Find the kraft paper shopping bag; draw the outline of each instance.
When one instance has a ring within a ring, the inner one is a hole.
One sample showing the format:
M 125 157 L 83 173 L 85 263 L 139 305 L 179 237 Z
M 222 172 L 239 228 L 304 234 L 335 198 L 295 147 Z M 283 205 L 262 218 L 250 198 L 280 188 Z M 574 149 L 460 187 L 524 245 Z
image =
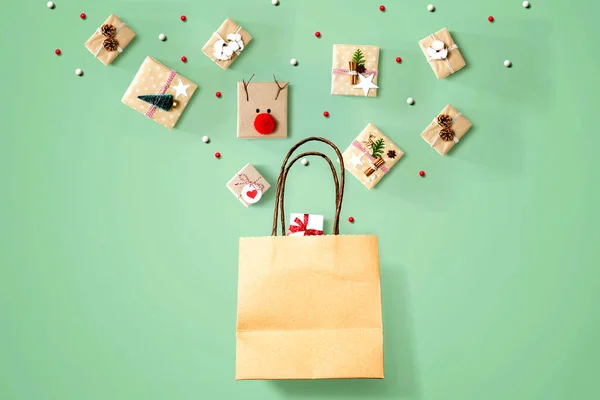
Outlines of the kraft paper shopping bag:
M 343 378 L 383 378 L 383 338 L 378 245 L 376 236 L 358 235 L 339 235 L 339 221 L 343 199 L 344 181 L 343 158 L 335 145 L 324 138 L 307 138 L 295 145 L 285 158 L 278 181 L 272 235 L 267 237 L 241 238 L 239 246 L 238 309 L 236 340 L 236 379 L 320 379 Z M 320 156 L 327 161 L 333 173 L 336 190 L 336 210 L 332 235 L 291 237 L 285 235 L 284 197 L 286 178 L 290 168 L 297 160 L 310 155 Z M 309 152 L 301 154 L 288 163 L 293 151 L 304 143 L 315 140 L 327 143 L 335 149 L 341 163 L 341 179 L 338 180 L 334 164 L 323 153 Z M 281 236 L 276 236 L 278 212 L 281 216 Z

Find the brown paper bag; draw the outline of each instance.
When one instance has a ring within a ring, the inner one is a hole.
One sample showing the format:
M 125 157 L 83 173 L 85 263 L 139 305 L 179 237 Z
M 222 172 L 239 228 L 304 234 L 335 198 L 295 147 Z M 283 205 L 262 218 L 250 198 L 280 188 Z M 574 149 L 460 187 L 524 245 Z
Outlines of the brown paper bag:
M 383 339 L 378 246 L 376 236 L 339 235 L 339 224 L 344 188 L 344 160 L 337 147 L 324 138 L 311 137 L 301 141 L 290 150 L 283 163 L 278 181 L 272 235 L 268 237 L 241 238 L 239 248 L 238 307 L 236 339 L 236 380 L 266 379 L 383 378 Z M 310 155 L 318 155 L 327 161 L 333 173 L 336 190 L 336 206 L 333 235 L 292 237 L 285 235 L 284 189 L 287 175 L 291 166 L 300 159 Z M 333 162 L 322 153 L 309 152 L 298 155 L 287 165 L 293 151 L 306 142 L 315 140 L 325 142 L 334 148 L 340 161 L 341 177 L 339 182 Z M 279 208 L 281 213 L 281 237 L 276 236 Z

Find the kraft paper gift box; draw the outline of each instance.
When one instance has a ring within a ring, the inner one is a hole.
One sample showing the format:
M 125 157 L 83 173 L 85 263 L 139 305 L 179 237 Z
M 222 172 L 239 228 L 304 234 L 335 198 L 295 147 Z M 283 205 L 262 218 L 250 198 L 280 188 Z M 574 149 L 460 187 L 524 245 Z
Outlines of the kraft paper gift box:
M 275 79 L 271 82 L 253 82 L 252 77 L 247 81 L 238 82 L 238 110 L 237 137 L 245 139 L 269 139 L 286 138 L 288 133 L 288 124 L 287 120 L 288 112 L 288 82 L 280 82 Z
M 437 32 L 428 36 L 420 41 L 419 45 L 431 67 L 438 79 L 444 78 L 454 73 L 463 68 L 466 64 L 464 59 L 457 45 L 454 41 L 447 28 L 443 28 Z
M 218 29 L 205 44 L 202 49 L 203 53 L 223 69 L 227 69 L 233 62 L 244 50 L 251 40 L 252 36 L 231 19 L 227 18 Z
M 169 129 L 174 127 L 197 88 L 196 84 L 150 57 L 146 57 L 122 99 L 123 103 Z M 142 96 L 145 100 L 138 98 Z
M 270 185 L 266 180 L 256 169 L 252 164 L 249 163 L 241 169 L 226 185 L 229 189 L 240 201 L 243 204 L 247 207 L 260 201 L 265 192 L 270 189 Z
M 122 53 L 127 46 L 135 38 L 135 33 L 123 22 L 116 16 L 112 13 L 106 20 L 85 43 L 85 47 L 99 60 L 106 65 L 110 64 L 118 55 Z
M 292 213 L 290 217 L 290 221 L 287 236 L 316 236 L 323 235 L 323 227 L 324 217 L 321 215 L 306 214 Z
M 367 126 L 350 145 L 343 154 L 345 168 L 369 189 L 372 189 L 389 171 L 399 160 L 403 156 L 404 152 L 377 128 L 371 122 Z
M 377 93 L 378 66 L 379 56 L 379 47 L 375 46 L 349 45 L 345 45 L 335 44 L 333 48 L 332 82 L 331 91 L 331 95 L 361 96 L 376 97 Z
M 466 133 L 472 126 L 471 122 L 459 112 L 451 105 L 447 105 L 434 119 L 429 125 L 421 134 L 424 140 L 432 147 L 442 155 L 447 154 L 450 150 Z
M 315 236 L 287 237 L 284 223 L 278 227 L 280 214 L 274 213 L 271 236 L 244 238 L 239 239 L 236 344 L 236 380 L 279 379 L 326 379 L 359 378 L 379 379 L 384 378 L 382 308 L 380 284 L 380 272 L 377 236 L 340 234 L 340 218 L 344 189 L 343 185 L 337 185 L 335 198 L 336 209 L 333 225 L 333 234 Z M 284 214 L 284 186 L 295 148 L 309 141 L 320 141 L 333 147 L 342 163 L 342 155 L 334 144 L 323 138 L 310 137 L 302 140 L 288 152 L 278 180 L 275 203 Z M 323 153 L 311 152 L 326 160 L 334 173 L 338 173 L 331 159 Z M 345 169 L 340 169 L 338 182 L 344 182 Z M 326 171 L 327 176 L 331 179 L 330 171 Z

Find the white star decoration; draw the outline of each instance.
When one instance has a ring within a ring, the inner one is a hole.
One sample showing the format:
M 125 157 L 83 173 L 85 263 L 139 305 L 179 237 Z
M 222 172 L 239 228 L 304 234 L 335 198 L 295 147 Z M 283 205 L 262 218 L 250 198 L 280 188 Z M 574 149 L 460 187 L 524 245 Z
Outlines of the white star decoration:
M 372 74 L 366 77 L 365 78 L 362 74 L 358 74 L 359 80 L 360 78 L 360 83 L 352 87 L 355 89 L 363 89 L 365 96 L 368 96 L 369 91 L 371 88 L 375 89 L 379 87 L 373 83 L 373 80 L 376 74 Z
M 359 164 L 362 166 L 363 165 L 364 165 L 361 159 L 362 159 L 362 155 L 360 154 L 352 156 L 350 161 L 355 169 L 356 169 Z
M 189 85 L 183 85 L 182 81 L 183 80 L 179 79 L 179 84 L 176 86 L 172 86 L 170 87 L 176 91 L 175 99 L 176 98 L 180 97 L 178 96 L 181 95 L 187 97 L 187 93 L 186 90 L 191 86 Z

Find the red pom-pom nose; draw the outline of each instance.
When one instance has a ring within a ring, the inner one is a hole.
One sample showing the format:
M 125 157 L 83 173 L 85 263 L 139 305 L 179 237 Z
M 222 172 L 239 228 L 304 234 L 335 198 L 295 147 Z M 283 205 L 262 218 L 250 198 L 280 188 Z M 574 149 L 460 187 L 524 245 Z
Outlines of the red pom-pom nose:
M 274 118 L 270 114 L 266 113 L 261 113 L 256 116 L 254 123 L 255 130 L 259 133 L 263 135 L 267 135 L 273 133 L 276 123 Z

